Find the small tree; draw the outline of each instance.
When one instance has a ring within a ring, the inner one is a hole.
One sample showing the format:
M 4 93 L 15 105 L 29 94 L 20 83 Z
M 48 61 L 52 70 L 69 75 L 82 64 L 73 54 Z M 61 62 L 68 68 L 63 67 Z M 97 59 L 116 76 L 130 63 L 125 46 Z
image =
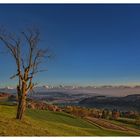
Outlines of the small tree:
M 112 112 L 112 119 L 117 120 L 120 116 L 120 112 L 115 109 L 113 109 Z
M 18 77 L 17 91 L 18 99 L 18 105 L 16 118 L 21 120 L 25 111 L 26 107 L 26 97 L 30 90 L 31 92 L 32 90 L 35 85 L 33 82 L 33 79 L 35 75 L 39 72 L 45 71 L 47 70 L 41 70 L 39 69 L 43 59 L 46 57 L 50 57 L 48 49 L 41 49 L 38 44 L 40 40 L 40 34 L 39 30 L 30 28 L 22 32 L 18 35 L 7 33 L 5 30 L 1 29 L 0 34 L 0 38 L 1 42 L 3 42 L 5 47 L 6 47 L 9 52 L 14 59 L 16 63 L 16 67 L 17 71 L 11 78 L 12 79 L 16 77 Z M 26 55 L 24 54 L 25 52 L 26 54 Z

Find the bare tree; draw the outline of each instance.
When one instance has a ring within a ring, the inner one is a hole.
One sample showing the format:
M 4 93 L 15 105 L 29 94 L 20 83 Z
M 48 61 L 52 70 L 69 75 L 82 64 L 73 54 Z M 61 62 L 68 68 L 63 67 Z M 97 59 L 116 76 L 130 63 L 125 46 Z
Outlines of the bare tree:
M 22 32 L 18 35 L 11 34 L 2 29 L 0 31 L 0 41 L 4 43 L 4 45 L 10 53 L 13 58 L 14 58 L 16 65 L 17 73 L 10 77 L 12 79 L 16 77 L 18 78 L 17 90 L 18 102 L 17 113 L 16 118 L 21 120 L 23 117 L 24 113 L 26 109 L 26 97 L 29 92 L 32 91 L 32 90 L 35 85 L 33 82 L 33 79 L 35 75 L 39 72 L 47 71 L 45 70 L 41 70 L 40 67 L 41 62 L 42 64 L 43 59 L 47 57 L 48 59 L 50 56 L 50 54 L 48 49 L 41 49 L 39 46 L 40 38 L 40 34 L 39 30 L 30 28 Z M 24 54 L 25 52 L 26 54 L 26 55 Z

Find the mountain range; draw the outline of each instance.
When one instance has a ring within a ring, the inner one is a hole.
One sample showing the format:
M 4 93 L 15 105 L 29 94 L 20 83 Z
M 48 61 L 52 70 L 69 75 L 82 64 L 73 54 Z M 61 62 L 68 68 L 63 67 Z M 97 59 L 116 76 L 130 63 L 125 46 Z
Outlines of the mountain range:
M 52 92 L 57 92 L 73 94 L 82 94 L 80 93 L 84 94 L 93 95 L 97 95 L 112 96 L 119 97 L 135 94 L 140 94 L 140 88 L 139 84 L 138 86 L 122 86 L 124 85 L 118 86 L 105 85 L 103 86 L 84 86 L 86 87 L 78 86 L 66 86 L 62 85 L 56 86 L 51 86 L 45 85 L 43 86 L 38 86 L 34 88 L 34 91 L 39 94 L 40 93 L 45 92 L 43 93 Z M 1 93 L 2 92 L 11 93 L 16 93 L 16 88 L 12 87 L 6 87 L 4 88 L 0 88 Z

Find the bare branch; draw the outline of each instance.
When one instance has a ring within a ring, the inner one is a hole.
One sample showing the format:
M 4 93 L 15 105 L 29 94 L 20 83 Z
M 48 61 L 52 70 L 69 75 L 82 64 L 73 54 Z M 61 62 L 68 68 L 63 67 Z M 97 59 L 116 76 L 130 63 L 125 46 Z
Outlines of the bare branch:
M 18 72 L 17 74 L 14 74 L 14 75 L 9 78 L 12 79 L 18 76 Z
M 23 58 L 21 58 L 21 60 L 22 68 L 25 69 L 25 64 Z
M 46 72 L 48 70 L 46 69 L 41 69 L 43 70 L 39 70 L 32 72 L 34 73 L 30 73 L 31 76 L 29 78 L 34 76 L 36 74 L 42 72 Z

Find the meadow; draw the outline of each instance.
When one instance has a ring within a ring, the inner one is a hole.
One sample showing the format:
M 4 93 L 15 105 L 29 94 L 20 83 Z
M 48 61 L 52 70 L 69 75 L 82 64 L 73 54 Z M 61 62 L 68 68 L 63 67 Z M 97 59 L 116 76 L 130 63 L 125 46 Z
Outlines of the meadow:
M 129 132 L 128 130 L 120 131 L 122 130 L 116 130 L 110 129 L 95 123 L 93 123 L 85 119 L 82 119 L 78 117 L 62 112 L 54 112 L 46 110 L 37 110 L 27 109 L 26 112 L 24 119 L 21 121 L 15 119 L 16 110 L 16 106 L 4 105 L 0 105 L 0 136 L 140 136 L 140 130 L 138 129 L 134 129 L 134 127 L 132 132 L 131 129 L 133 129 L 129 126 L 125 126 L 129 128 Z M 123 124 L 117 121 L 116 125 L 119 124 Z

